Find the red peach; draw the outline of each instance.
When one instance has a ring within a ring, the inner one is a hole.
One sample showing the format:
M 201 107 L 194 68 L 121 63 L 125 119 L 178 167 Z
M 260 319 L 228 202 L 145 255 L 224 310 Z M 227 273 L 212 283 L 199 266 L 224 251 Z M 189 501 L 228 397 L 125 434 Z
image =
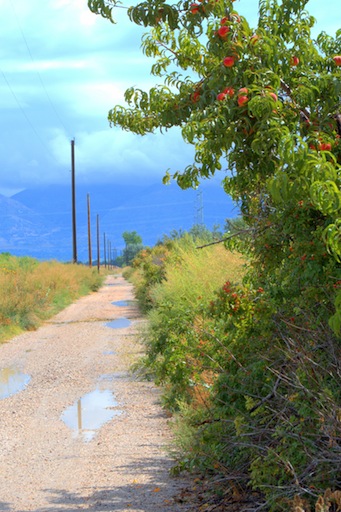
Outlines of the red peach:
M 224 58 L 223 63 L 225 67 L 232 67 L 235 63 L 235 58 L 231 56 L 228 56 Z
M 248 94 L 248 89 L 246 87 L 244 87 L 240 89 L 239 88 L 238 95 L 244 95 Z
M 217 96 L 217 100 L 219 101 L 221 101 L 225 100 L 226 96 L 226 95 L 223 91 L 221 94 L 220 92 Z
M 218 35 L 222 38 L 225 38 L 229 32 L 230 30 L 228 26 L 224 25 L 225 26 L 222 26 L 218 29 L 217 34 Z
M 318 147 L 319 150 L 322 151 L 331 151 L 331 144 L 329 143 L 320 143 Z
M 190 5 L 190 9 L 192 13 L 192 14 L 196 14 L 199 13 L 199 5 L 194 3 Z
M 233 88 L 232 87 L 229 87 L 225 88 L 223 92 L 231 98 L 233 97 L 235 92 Z
M 293 56 L 290 61 L 291 66 L 296 66 L 298 65 L 300 61 L 298 57 L 297 56 Z
M 248 97 L 243 95 L 244 96 L 239 96 L 238 99 L 238 103 L 239 107 L 241 107 L 245 105 L 249 100 L 249 98 Z
M 195 91 L 192 95 L 191 98 L 193 103 L 195 103 L 199 101 L 200 99 L 200 93 L 199 91 Z
M 336 66 L 341 66 L 341 55 L 336 55 L 338 56 L 334 56 L 333 59 Z

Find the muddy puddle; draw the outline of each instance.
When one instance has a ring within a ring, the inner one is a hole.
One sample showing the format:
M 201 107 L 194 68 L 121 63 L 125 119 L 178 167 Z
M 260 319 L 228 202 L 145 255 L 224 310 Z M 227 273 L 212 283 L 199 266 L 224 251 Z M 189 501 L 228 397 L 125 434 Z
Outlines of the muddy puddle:
M 0 400 L 11 396 L 25 389 L 31 379 L 30 375 L 22 373 L 18 368 L 11 367 L 0 369 Z
M 106 326 L 114 329 L 120 329 L 129 327 L 131 325 L 131 321 L 128 319 L 124 317 L 123 317 L 116 319 L 107 323 L 106 322 Z
M 62 421 L 73 431 L 73 437 L 80 438 L 85 442 L 91 441 L 95 436 L 97 432 L 104 424 L 123 412 L 117 408 L 118 404 L 112 392 L 108 390 L 101 390 L 97 389 L 85 395 L 65 410 L 61 416 Z

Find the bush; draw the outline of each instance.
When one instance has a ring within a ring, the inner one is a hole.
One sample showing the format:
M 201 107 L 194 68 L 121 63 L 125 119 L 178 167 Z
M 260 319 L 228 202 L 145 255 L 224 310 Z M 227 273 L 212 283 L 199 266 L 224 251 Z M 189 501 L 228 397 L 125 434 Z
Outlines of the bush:
M 289 510 L 298 496 L 313 503 L 329 489 L 337 489 L 341 486 L 340 375 L 340 340 L 328 325 L 328 317 L 332 314 L 334 298 L 339 289 L 338 266 L 332 258 L 327 258 L 317 240 L 312 243 L 304 241 L 299 233 L 287 240 L 279 233 L 288 229 L 284 221 L 270 238 L 272 247 L 261 239 L 255 244 L 256 252 L 251 253 L 253 266 L 246 266 L 241 257 L 216 245 L 198 251 L 192 237 L 184 237 L 171 243 L 161 264 L 151 267 L 156 258 L 152 248 L 135 262 L 139 283 L 147 283 L 146 276 L 153 268 L 155 279 L 143 292 L 148 294 L 149 326 L 146 337 L 146 357 L 143 363 L 153 371 L 157 382 L 164 386 L 164 404 L 177 413 L 178 469 L 193 469 L 217 473 L 244 488 L 260 492 L 267 511 Z M 157 247 L 156 255 L 165 254 L 165 247 Z M 275 244 L 277 233 L 282 243 Z M 239 243 L 245 246 L 245 236 Z

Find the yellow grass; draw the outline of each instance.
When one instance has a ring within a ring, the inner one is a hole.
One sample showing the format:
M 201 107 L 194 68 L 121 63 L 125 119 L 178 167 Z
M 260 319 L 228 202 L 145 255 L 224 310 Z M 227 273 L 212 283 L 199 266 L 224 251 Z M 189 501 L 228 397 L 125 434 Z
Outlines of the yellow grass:
M 229 252 L 223 245 L 213 245 L 200 250 L 194 247 L 180 247 L 175 258 L 170 262 L 166 264 L 166 280 L 159 286 L 157 285 L 153 291 L 153 295 L 156 300 L 160 292 L 163 297 L 170 295 L 185 298 L 190 301 L 197 301 L 198 296 L 210 300 L 214 291 L 221 287 L 228 280 L 234 282 L 240 282 L 245 272 L 245 261 L 239 254 Z
M 96 270 L 81 265 L 64 264 L 53 261 L 40 263 L 32 258 L 17 258 L 6 254 L 0 256 L 0 341 L 5 341 L 22 330 L 29 330 L 36 329 L 42 321 L 56 313 L 77 298 L 99 288 L 103 278 L 98 274 Z

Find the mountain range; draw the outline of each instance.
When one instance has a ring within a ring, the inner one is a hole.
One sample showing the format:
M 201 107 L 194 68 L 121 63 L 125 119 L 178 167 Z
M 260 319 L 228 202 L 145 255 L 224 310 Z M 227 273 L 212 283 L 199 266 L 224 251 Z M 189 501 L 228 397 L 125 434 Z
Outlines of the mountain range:
M 182 190 L 174 183 L 166 186 L 158 183 L 153 185 L 121 185 L 116 184 L 94 185 L 79 185 L 76 189 L 76 224 L 78 261 L 88 261 L 88 224 L 87 201 L 88 194 L 90 199 L 91 236 L 94 260 L 97 255 L 97 215 L 99 222 L 99 232 L 101 253 L 104 245 L 104 235 L 111 243 L 112 250 L 118 255 L 125 245 L 121 234 L 126 231 L 136 231 L 142 238 L 144 245 L 152 246 L 165 235 L 169 235 L 175 231 L 186 231 L 196 224 L 202 224 L 211 229 L 216 226 L 223 230 L 225 219 L 237 217 L 240 211 L 219 184 L 206 182 L 197 189 Z M 27 189 L 10 197 L 0 196 L 0 252 L 7 252 L 19 256 L 30 256 L 43 260 L 55 259 L 61 261 L 71 261 L 73 253 L 72 248 L 72 215 L 71 186 L 63 185 L 52 185 Z

